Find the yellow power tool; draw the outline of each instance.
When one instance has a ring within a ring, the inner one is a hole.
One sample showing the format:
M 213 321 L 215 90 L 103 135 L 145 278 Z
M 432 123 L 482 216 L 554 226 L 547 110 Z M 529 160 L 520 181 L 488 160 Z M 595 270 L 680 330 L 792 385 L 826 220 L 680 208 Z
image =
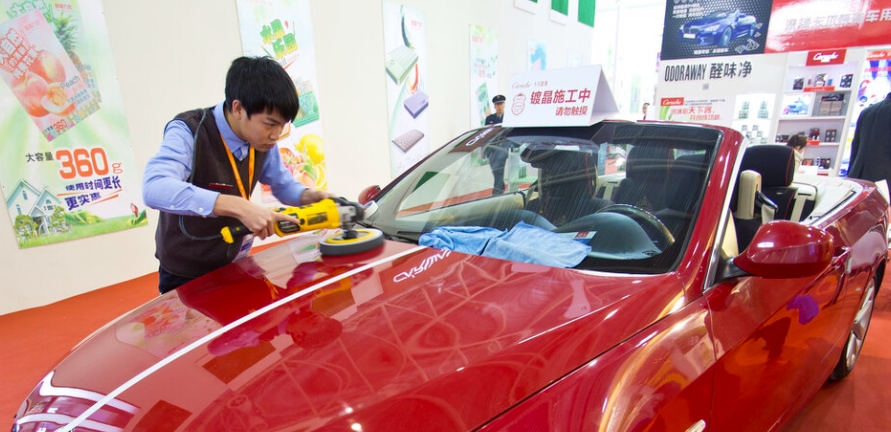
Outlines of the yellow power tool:
M 355 224 L 364 217 L 364 207 L 360 204 L 349 201 L 343 198 L 328 198 L 312 204 L 294 207 L 281 207 L 275 210 L 280 213 L 292 216 L 298 220 L 298 224 L 288 221 L 278 221 L 275 225 L 275 232 L 280 237 L 298 233 L 327 228 L 342 228 L 343 232 L 324 238 L 320 243 L 320 251 L 326 255 L 343 255 L 364 252 L 380 246 L 383 242 L 383 236 L 381 231 L 374 229 L 355 229 Z M 225 227 L 221 230 L 222 239 L 227 243 L 234 243 L 234 239 L 251 233 L 244 225 Z

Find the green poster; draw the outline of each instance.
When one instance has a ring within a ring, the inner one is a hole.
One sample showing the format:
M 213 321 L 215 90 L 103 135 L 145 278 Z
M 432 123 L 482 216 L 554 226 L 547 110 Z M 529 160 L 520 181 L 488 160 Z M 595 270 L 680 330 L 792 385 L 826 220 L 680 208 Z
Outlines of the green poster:
M 141 200 L 140 181 L 135 163 L 113 62 L 100 0 L 0 0 L 0 75 L 4 84 L 0 85 L 0 131 L 4 137 L 4 144 L 0 148 L 0 185 L 20 249 L 82 238 L 147 225 Z

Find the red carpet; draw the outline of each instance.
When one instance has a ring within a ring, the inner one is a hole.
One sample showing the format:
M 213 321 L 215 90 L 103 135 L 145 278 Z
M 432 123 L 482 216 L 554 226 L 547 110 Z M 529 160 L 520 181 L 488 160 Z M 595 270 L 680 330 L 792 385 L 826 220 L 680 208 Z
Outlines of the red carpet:
M 5 367 L 0 379 L 0 418 L 11 423 L 0 421 L 0 430 L 10 427 L 13 416 L 22 401 L 40 379 L 76 344 L 109 321 L 157 296 L 157 272 L 142 277 L 71 298 L 46 306 L 0 316 L 0 363 Z M 880 289 L 868 337 L 855 370 L 845 380 L 825 385 L 784 432 L 873 432 L 888 431 L 891 422 L 891 379 L 891 346 L 887 342 L 891 334 L 891 274 L 887 274 Z

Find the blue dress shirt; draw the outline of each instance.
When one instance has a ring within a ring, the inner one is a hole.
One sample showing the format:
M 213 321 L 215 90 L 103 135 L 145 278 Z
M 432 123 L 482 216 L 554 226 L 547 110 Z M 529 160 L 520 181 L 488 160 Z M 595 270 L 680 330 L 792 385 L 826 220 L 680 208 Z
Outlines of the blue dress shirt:
M 195 216 L 215 216 L 212 211 L 219 193 L 197 187 L 186 181 L 190 175 L 194 150 L 192 133 L 187 125 L 182 120 L 172 120 L 166 127 L 159 151 L 146 165 L 143 180 L 143 197 L 145 204 L 151 208 L 176 214 Z M 283 204 L 293 206 L 301 205 L 301 196 L 306 187 L 294 179 L 290 172 L 284 165 L 277 145 L 269 151 L 259 173 L 258 181 L 271 187 L 273 195 Z M 212 109 L 216 124 L 223 138 L 235 157 L 240 161 L 248 156 L 249 143 L 237 137 L 225 119 L 222 101 Z

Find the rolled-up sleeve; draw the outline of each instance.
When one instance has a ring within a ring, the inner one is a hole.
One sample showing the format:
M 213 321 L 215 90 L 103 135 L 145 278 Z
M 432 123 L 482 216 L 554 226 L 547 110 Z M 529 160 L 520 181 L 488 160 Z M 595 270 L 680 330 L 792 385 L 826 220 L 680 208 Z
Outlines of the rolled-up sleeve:
M 175 119 L 167 125 L 158 153 L 150 159 L 146 166 L 143 179 L 143 199 L 146 205 L 157 210 L 177 214 L 196 216 L 215 216 L 212 212 L 219 193 L 197 187 L 186 181 L 190 175 L 194 149 L 192 133 L 184 122 Z

